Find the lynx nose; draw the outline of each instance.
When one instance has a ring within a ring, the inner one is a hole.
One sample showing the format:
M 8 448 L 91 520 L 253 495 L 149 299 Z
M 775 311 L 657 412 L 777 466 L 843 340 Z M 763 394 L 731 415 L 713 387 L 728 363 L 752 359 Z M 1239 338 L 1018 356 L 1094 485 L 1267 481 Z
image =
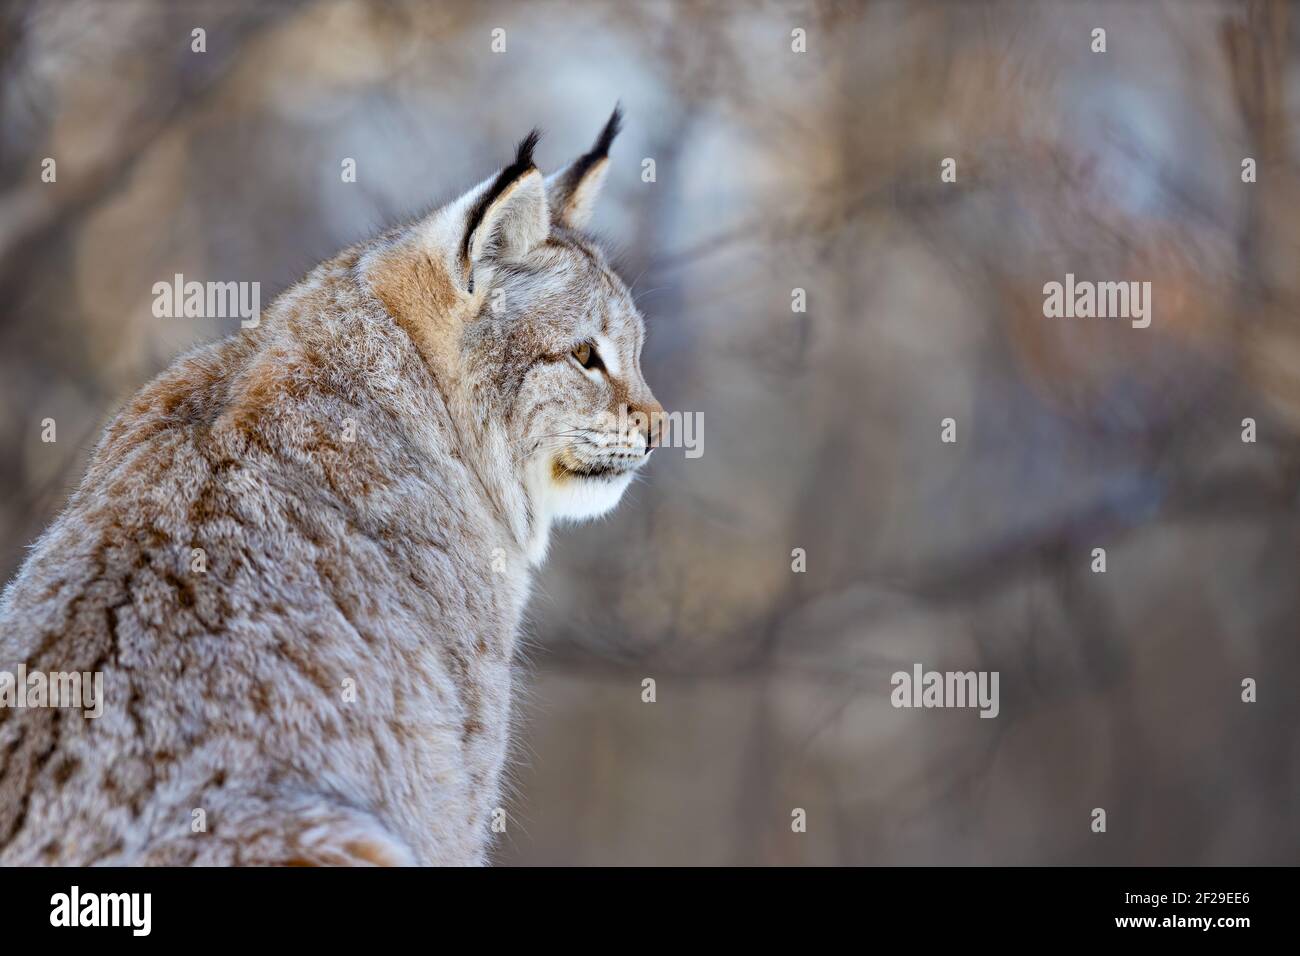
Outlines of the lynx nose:
M 661 445 L 664 439 L 664 407 L 651 397 L 640 410 L 645 422 L 645 447 L 644 454 L 648 457 L 653 450 Z

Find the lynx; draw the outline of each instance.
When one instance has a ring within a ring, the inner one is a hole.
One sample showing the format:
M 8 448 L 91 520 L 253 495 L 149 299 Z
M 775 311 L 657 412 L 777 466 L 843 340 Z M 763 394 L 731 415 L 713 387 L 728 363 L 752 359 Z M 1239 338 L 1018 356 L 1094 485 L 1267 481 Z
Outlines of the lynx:
M 621 114 L 616 109 L 590 151 L 548 178 L 533 163 L 536 132 L 523 139 L 512 164 L 443 208 L 335 256 L 277 298 L 258 325 L 184 355 L 133 398 L 107 427 L 67 508 L 42 536 L 0 601 L 0 671 L 103 673 L 103 715 L 90 720 L 79 706 L 0 707 L 0 864 L 221 865 L 479 864 L 487 862 L 511 724 L 512 667 L 531 575 L 543 560 L 552 526 L 609 512 L 658 443 L 659 406 L 640 373 L 644 326 L 629 292 L 584 230 L 605 177 Z

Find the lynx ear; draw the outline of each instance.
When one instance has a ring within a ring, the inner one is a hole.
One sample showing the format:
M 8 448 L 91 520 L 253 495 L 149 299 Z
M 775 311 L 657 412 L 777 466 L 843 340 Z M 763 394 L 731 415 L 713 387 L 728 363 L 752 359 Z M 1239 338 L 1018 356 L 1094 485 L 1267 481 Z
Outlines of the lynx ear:
M 512 259 L 521 257 L 547 238 L 551 226 L 543 177 L 534 164 L 532 154 L 540 135 L 534 129 L 519 145 L 515 161 L 503 170 L 481 193 L 467 213 L 460 253 L 463 266 L 468 274 L 479 261 L 488 258 Z
M 427 357 L 440 356 L 453 335 L 448 331 L 476 305 L 476 275 L 490 282 L 493 261 L 521 258 L 546 239 L 552 226 L 543 178 L 531 156 L 540 135 L 534 130 L 519 145 L 515 160 L 492 179 L 483 182 L 451 202 L 420 218 L 406 229 L 375 241 L 357 264 L 361 276 L 392 316 L 413 336 Z
M 608 170 L 608 153 L 613 140 L 620 130 L 622 121 L 621 107 L 617 105 L 591 150 L 546 180 L 546 188 L 551 201 L 552 213 L 557 223 L 567 228 L 583 228 L 589 221 Z

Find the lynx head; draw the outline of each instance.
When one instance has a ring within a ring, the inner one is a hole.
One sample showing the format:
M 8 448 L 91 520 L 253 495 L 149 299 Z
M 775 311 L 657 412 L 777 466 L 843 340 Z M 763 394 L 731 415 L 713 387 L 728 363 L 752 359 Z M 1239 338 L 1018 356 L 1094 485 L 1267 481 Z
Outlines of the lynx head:
M 419 345 L 441 386 L 449 392 L 484 456 L 504 481 L 522 485 L 530 514 L 544 526 L 552 519 L 584 519 L 612 509 L 658 441 L 661 408 L 641 375 L 640 360 L 645 328 L 629 291 L 585 230 L 607 171 L 609 148 L 620 127 L 620 112 L 616 109 L 590 151 L 545 179 L 533 162 L 536 132 L 521 141 L 513 164 L 368 256 L 371 287 Z

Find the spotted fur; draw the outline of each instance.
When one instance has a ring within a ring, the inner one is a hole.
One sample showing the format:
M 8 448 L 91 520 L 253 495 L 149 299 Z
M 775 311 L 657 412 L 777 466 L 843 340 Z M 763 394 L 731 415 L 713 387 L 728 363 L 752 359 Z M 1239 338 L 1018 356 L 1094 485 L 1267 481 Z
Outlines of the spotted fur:
M 533 164 L 531 136 L 505 171 L 426 217 L 336 256 L 277 298 L 258 327 L 184 355 L 131 400 L 109 425 L 66 509 L 42 536 L 0 602 L 0 670 L 103 672 L 104 716 L 87 720 L 78 708 L 0 709 L 0 864 L 477 864 L 486 860 L 508 742 L 513 662 L 531 571 L 543 559 L 553 524 L 600 514 L 614 506 L 654 442 L 653 431 L 613 432 L 618 406 L 650 412 L 659 408 L 639 372 L 644 327 L 627 290 L 582 229 L 618 123 L 615 116 L 593 150 L 547 182 Z M 583 369 L 572 353 L 583 342 L 595 343 L 605 370 Z M 194 571 L 195 549 L 202 549 L 207 571 Z

